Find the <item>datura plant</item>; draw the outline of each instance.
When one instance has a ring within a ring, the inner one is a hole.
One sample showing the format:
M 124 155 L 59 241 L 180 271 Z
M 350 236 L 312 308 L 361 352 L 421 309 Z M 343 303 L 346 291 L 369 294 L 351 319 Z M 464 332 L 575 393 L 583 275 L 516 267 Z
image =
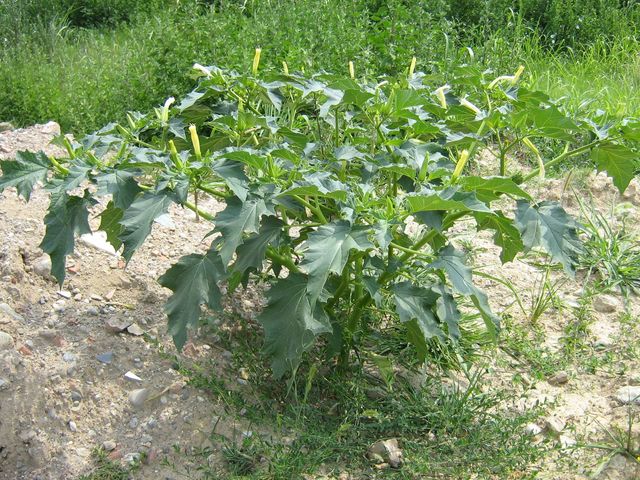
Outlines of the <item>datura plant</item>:
M 128 263 L 147 237 L 157 219 L 176 203 L 212 224 L 210 249 L 182 257 L 158 279 L 161 285 L 173 291 L 165 306 L 169 332 L 179 349 L 186 343 L 189 329 L 197 326 L 204 309 L 221 310 L 222 284 L 228 293 L 255 280 L 266 286 L 266 305 L 257 318 L 264 330 L 264 349 L 276 378 L 295 371 L 307 351 L 315 345 L 326 350 L 326 358 L 345 361 L 377 324 L 395 322 L 423 362 L 431 341 L 458 342 L 460 337 L 461 302 L 477 312 L 492 335 L 499 331 L 499 320 L 489 306 L 486 295 L 475 285 L 464 255 L 448 237 L 457 221 L 474 222 L 477 230 L 489 230 L 500 249 L 502 263 L 512 261 L 518 253 L 541 249 L 570 275 L 581 247 L 577 234 L 578 224 L 555 202 L 534 200 L 522 186 L 551 167 L 579 155 L 590 155 L 598 169 L 606 171 L 621 192 L 627 187 L 637 168 L 635 144 L 640 138 L 640 123 L 630 120 L 605 123 L 604 117 L 574 118 L 544 94 L 519 86 L 520 73 L 493 78 L 489 73 L 461 68 L 448 85 L 433 85 L 428 76 L 410 67 L 408 74 L 375 82 L 357 81 L 353 65 L 343 77 L 323 73 L 310 76 L 288 72 L 259 72 L 259 51 L 249 74 L 195 64 L 196 88 L 178 102 L 171 98 L 149 114 L 129 113 L 127 124 L 111 124 L 77 143 L 62 137 L 57 141 L 67 149 L 66 158 L 52 158 L 43 153 L 20 152 L 14 160 L 1 161 L 0 191 L 11 186 L 28 201 L 35 184 L 42 182 L 51 196 L 42 248 L 52 259 L 52 275 L 63 285 L 66 257 L 73 252 L 75 235 L 90 232 L 89 208 L 102 208 L 99 227 Z M 509 172 L 506 159 L 513 151 L 526 152 L 534 162 L 527 172 Z M 480 153 L 495 151 L 496 166 L 489 176 L 472 175 Z M 200 209 L 202 196 L 213 196 L 225 206 L 215 215 Z M 556 146 L 557 157 L 542 158 L 550 143 Z

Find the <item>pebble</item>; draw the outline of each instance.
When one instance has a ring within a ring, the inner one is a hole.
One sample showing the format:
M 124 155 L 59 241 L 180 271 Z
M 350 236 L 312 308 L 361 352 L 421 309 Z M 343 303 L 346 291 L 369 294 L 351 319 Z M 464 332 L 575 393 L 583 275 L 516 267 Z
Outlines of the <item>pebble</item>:
M 70 431 L 75 432 L 77 432 L 77 426 L 75 422 L 73 421 L 69 421 L 68 424 Z
M 86 309 L 86 313 L 87 315 L 96 316 L 99 314 L 99 309 L 95 306 L 90 306 Z
M 133 464 L 140 461 L 141 455 L 141 454 L 137 452 L 132 452 L 134 453 L 127 453 L 123 458 L 123 462 L 131 464 Z
M 543 428 L 538 425 L 534 423 L 532 423 L 525 426 L 525 432 L 529 435 L 535 436 L 540 434 L 543 432 Z
M 140 336 L 144 334 L 145 333 L 143 329 L 141 327 L 134 323 L 135 324 L 131 324 L 127 329 L 127 332 L 135 336 Z
M 68 291 L 62 290 L 60 290 L 56 293 L 61 297 L 66 299 L 70 299 L 72 298 L 72 294 Z
M 387 464 L 394 468 L 399 468 L 403 462 L 403 453 L 399 448 L 397 439 L 393 438 L 392 439 L 376 442 L 370 446 L 367 452 L 367 458 L 376 464 Z
M 129 393 L 128 398 L 131 404 L 135 407 L 141 407 L 149 397 L 150 393 L 149 389 L 144 388 L 142 389 L 138 389 L 134 390 Z
M 0 303 L 0 312 L 1 312 L 5 314 L 14 320 L 20 322 L 24 322 L 24 317 L 23 317 L 14 310 L 6 303 Z
M 623 404 L 633 404 L 640 405 L 640 386 L 626 386 L 620 388 L 616 391 L 615 398 Z
M 119 318 L 113 317 L 115 318 L 110 318 L 106 320 L 105 325 L 108 331 L 115 333 L 120 333 L 127 329 L 132 323 L 132 321 L 124 318 Z
M 558 386 L 566 384 L 569 380 L 568 374 L 563 371 L 559 371 L 561 372 L 558 372 L 547 380 L 549 384 L 554 386 Z
M 75 361 L 76 359 L 76 355 L 72 353 L 68 352 L 65 352 L 63 355 L 63 360 L 66 362 L 70 363 Z
M 51 261 L 48 255 L 43 255 L 34 261 L 32 266 L 35 273 L 40 276 L 46 279 L 51 279 L 51 274 L 50 276 L 51 268 Z
M 19 439 L 24 443 L 28 443 L 35 438 L 37 434 L 34 430 L 24 430 L 26 431 L 22 431 L 19 435 Z
M 14 344 L 14 341 L 12 336 L 4 332 L 0 332 L 0 351 L 3 350 L 7 350 L 12 348 Z
M 611 295 L 605 294 L 596 296 L 593 300 L 593 306 L 596 311 L 602 313 L 612 313 L 621 310 L 622 306 L 621 302 L 615 297 Z
M 115 441 L 111 440 L 107 440 L 102 443 L 102 448 L 107 452 L 109 452 L 114 451 L 117 445 Z
M 6 384 L 7 386 L 9 382 L 8 380 L 4 378 L 0 378 L 0 389 L 2 389 Z
M 82 401 L 82 397 L 83 398 L 80 392 L 76 391 L 72 391 L 70 395 L 71 398 L 73 402 L 78 402 Z
M 96 359 L 102 363 L 106 364 L 110 364 L 113 360 L 114 356 L 113 352 L 107 352 L 96 355 Z
M 559 440 L 559 442 L 562 448 L 569 448 L 574 446 L 577 444 L 576 440 L 571 437 L 564 435 L 560 435 Z
M 138 421 L 137 417 L 132 417 L 129 422 L 129 427 L 133 429 L 135 429 L 138 425 L 139 421 Z
M 566 427 L 566 422 L 558 417 L 552 416 L 545 419 L 545 427 L 547 431 L 555 435 L 559 435 Z
M 132 372 L 130 371 L 129 371 L 124 374 L 124 378 L 131 381 L 138 382 L 142 382 L 143 380 L 138 376 Z

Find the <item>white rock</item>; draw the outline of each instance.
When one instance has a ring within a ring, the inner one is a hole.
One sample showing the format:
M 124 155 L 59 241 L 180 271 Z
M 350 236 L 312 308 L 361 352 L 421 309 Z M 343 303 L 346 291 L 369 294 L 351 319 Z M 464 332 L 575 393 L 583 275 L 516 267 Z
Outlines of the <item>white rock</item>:
M 6 315 L 16 321 L 20 322 L 24 322 L 24 318 L 13 310 L 7 303 L 0 303 L 0 312 L 4 313 Z
M 127 332 L 135 336 L 140 336 L 144 334 L 145 333 L 143 329 L 135 323 L 127 327 Z
M 110 452 L 114 450 L 115 450 L 116 446 L 117 446 L 115 441 L 109 440 L 102 442 L 102 447 L 106 452 Z
M 593 306 L 596 311 L 602 313 L 612 313 L 618 311 L 622 309 L 622 305 L 620 301 L 615 297 L 611 295 L 604 294 L 596 296 L 593 300 Z
M 640 386 L 626 386 L 617 390 L 615 396 L 616 399 L 623 404 L 632 404 L 640 405 Z
M 70 431 L 75 432 L 77 432 L 77 426 L 75 422 L 70 420 L 68 424 Z
M 12 336 L 4 332 L 0 332 L 0 351 L 5 350 L 11 349 L 14 345 L 14 341 Z
M 68 291 L 62 290 L 60 290 L 56 293 L 61 297 L 67 299 L 71 299 L 72 296 L 70 292 Z
M 393 468 L 399 468 L 403 462 L 403 454 L 398 445 L 398 440 L 394 438 L 387 440 L 376 442 L 370 446 L 367 452 L 367 457 L 376 464 L 387 463 Z
M 89 247 L 109 254 L 114 256 L 118 256 L 118 254 L 110 243 L 108 243 L 106 233 L 102 231 L 98 231 L 93 233 L 81 235 L 80 242 Z
M 35 273 L 40 276 L 46 279 L 51 279 L 51 261 L 48 255 L 43 255 L 35 260 L 32 266 Z
M 138 376 L 132 372 L 130 371 L 129 371 L 124 374 L 124 378 L 131 381 L 138 382 L 142 382 L 143 380 Z
M 543 428 L 538 425 L 534 423 L 532 423 L 525 426 L 525 432 L 529 435 L 535 436 L 540 434 L 543 432 Z
M 145 388 L 141 389 L 134 390 L 129 393 L 128 398 L 131 404 L 135 407 L 141 407 L 145 402 L 148 398 L 150 394 L 149 390 Z
M 562 448 L 567 448 L 575 446 L 577 443 L 575 439 L 571 437 L 564 435 L 560 435 L 559 440 L 559 442 Z
M 566 427 L 566 422 L 558 417 L 552 416 L 545 419 L 545 426 L 547 431 L 555 435 L 559 435 Z

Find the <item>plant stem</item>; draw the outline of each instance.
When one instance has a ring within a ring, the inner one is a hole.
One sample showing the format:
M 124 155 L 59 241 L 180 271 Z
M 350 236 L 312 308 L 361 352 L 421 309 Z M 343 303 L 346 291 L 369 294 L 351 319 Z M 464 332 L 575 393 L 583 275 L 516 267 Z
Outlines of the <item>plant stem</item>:
M 298 195 L 291 196 L 314 213 L 320 220 L 324 224 L 329 223 L 321 210 L 318 206 L 315 206 L 303 198 Z
M 191 210 L 198 215 L 206 220 L 211 221 L 213 221 L 215 217 L 213 215 L 201 210 L 195 205 L 191 202 L 185 201 L 182 205 L 187 208 Z
M 284 266 L 292 273 L 299 273 L 300 271 L 297 266 L 291 259 L 277 253 L 273 247 L 267 247 L 266 255 L 271 261 Z
M 618 137 L 613 137 L 615 138 L 610 138 L 605 141 L 599 140 L 594 141 L 586 145 L 584 145 L 568 152 L 564 152 L 558 156 L 551 160 L 545 164 L 545 168 L 549 168 L 561 162 L 566 159 L 585 152 L 590 150 L 597 145 L 612 141 Z M 539 175 L 541 169 L 538 167 L 528 174 L 523 178 L 523 182 L 529 181 L 531 179 Z
M 229 197 L 229 195 L 204 185 L 199 185 L 197 188 L 202 191 L 208 193 L 217 197 L 225 199 Z

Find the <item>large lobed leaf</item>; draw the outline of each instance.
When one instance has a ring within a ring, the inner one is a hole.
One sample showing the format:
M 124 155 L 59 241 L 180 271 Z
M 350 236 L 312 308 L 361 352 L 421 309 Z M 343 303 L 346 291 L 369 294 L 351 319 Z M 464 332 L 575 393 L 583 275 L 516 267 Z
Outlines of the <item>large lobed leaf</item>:
M 206 304 L 209 308 L 220 309 L 221 292 L 218 287 L 218 282 L 224 278 L 224 270 L 218 252 L 211 250 L 204 254 L 193 254 L 184 256 L 175 264 L 170 267 L 158 280 L 161 285 L 173 291 L 165 306 L 165 310 L 169 319 L 168 331 L 172 335 L 177 348 L 181 349 L 187 340 L 187 328 L 196 328 L 201 312 L 201 305 Z
M 16 187 L 19 195 L 29 201 L 32 190 L 37 182 L 45 182 L 49 171 L 53 166 L 51 162 L 45 153 L 41 151 L 37 153 L 23 151 L 17 152 L 15 160 L 8 160 L 0 161 L 0 166 L 3 174 L 0 178 L 0 193 L 9 187 Z
M 257 319 L 263 325 L 265 334 L 264 352 L 271 360 L 271 366 L 275 377 L 280 378 L 286 373 L 295 370 L 299 364 L 303 355 L 313 344 L 318 335 L 332 332 L 330 321 L 320 302 L 313 302 L 308 291 L 308 278 L 301 274 L 290 274 L 287 278 L 278 280 L 267 293 L 268 304 Z

